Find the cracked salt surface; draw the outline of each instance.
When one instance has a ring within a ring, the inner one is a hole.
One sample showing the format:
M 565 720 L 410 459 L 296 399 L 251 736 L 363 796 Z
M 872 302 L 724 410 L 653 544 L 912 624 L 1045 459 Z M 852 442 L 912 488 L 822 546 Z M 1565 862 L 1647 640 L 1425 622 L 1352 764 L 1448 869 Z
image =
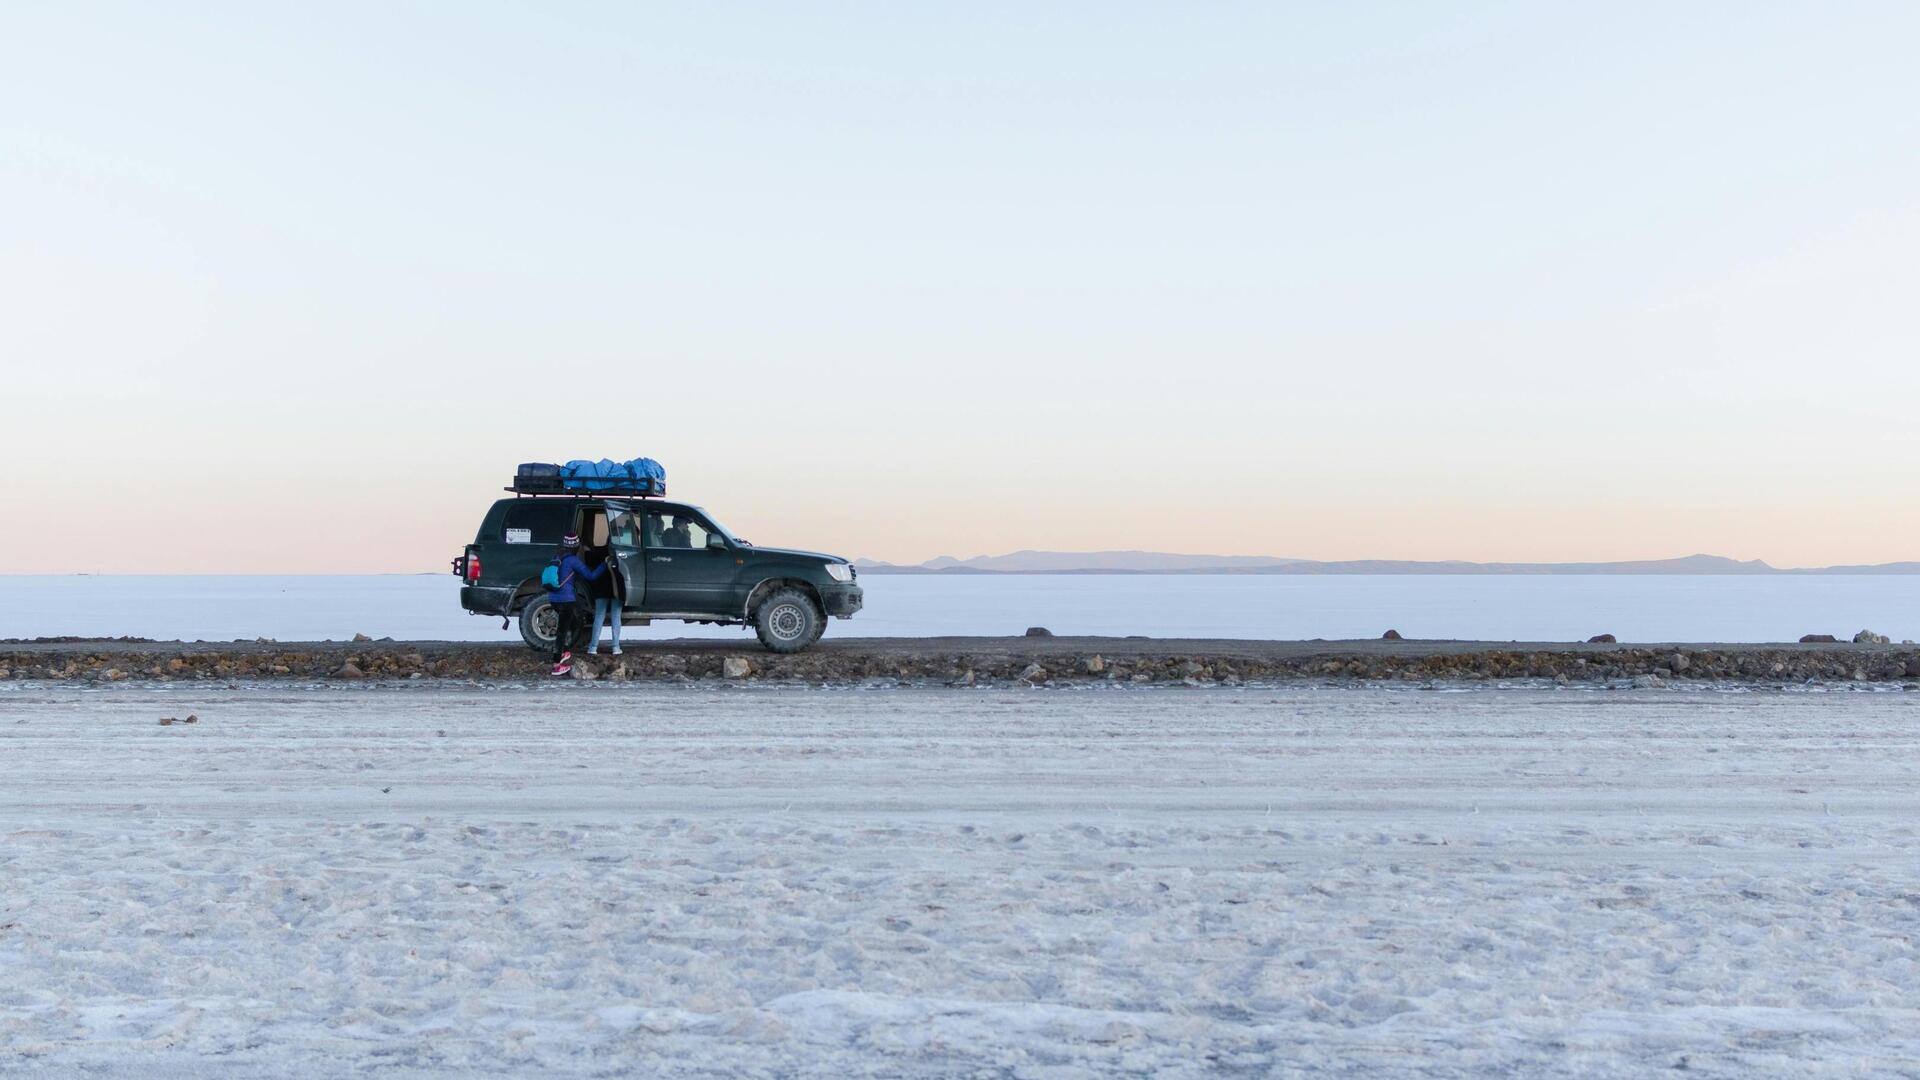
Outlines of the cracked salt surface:
M 1706 1075 L 1913 1075 L 1920 1070 L 1919 695 L 1464 692 L 1313 689 L 1122 693 L 566 687 L 318 689 L 255 686 L 9 687 L 0 710 L 0 1073 L 103 1071 L 140 1076 L 335 1074 L 678 1075 L 1270 1075 L 1322 1069 L 1374 1076 L 1638 1074 L 1681 1067 Z M 198 725 L 158 725 L 190 705 Z

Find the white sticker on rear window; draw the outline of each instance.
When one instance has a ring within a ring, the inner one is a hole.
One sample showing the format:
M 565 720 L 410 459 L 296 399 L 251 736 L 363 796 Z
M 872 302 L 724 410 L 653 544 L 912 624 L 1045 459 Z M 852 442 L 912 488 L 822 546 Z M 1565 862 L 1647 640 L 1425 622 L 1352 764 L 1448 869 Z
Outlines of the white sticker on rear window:
M 531 529 L 522 529 L 510 528 L 505 531 L 505 542 L 511 544 L 527 544 L 532 542 Z

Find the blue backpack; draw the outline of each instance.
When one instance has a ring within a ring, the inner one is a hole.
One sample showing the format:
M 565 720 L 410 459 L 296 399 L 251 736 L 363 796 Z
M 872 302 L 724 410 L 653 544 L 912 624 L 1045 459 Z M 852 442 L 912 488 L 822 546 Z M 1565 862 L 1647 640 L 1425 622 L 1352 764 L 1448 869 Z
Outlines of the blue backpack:
M 560 574 L 560 560 L 557 558 L 552 561 L 542 570 L 540 580 L 541 585 L 550 591 L 556 591 L 561 587 L 562 581 Z

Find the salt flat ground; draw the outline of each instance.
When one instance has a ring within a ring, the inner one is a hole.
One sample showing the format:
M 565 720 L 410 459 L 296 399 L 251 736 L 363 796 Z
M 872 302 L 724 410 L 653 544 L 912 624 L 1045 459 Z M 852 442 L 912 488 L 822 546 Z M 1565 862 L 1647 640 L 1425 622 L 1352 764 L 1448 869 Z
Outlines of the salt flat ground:
M 562 685 L 509 688 L 126 685 L 90 690 L 13 683 L 0 693 L 0 1071 L 134 1075 L 944 1075 L 1062 1077 L 1096 1074 L 1623 1075 L 1684 1068 L 1709 1075 L 1920 1076 L 1920 693 L 1293 689 L 960 691 Z

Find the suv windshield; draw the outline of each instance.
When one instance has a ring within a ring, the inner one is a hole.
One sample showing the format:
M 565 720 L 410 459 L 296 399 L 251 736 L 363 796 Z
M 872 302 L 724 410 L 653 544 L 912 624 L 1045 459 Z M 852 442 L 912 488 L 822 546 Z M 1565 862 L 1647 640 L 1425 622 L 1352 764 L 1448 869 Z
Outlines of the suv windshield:
M 695 511 L 695 519 L 704 523 L 710 532 L 718 534 L 730 542 L 735 542 L 735 536 L 702 508 Z

